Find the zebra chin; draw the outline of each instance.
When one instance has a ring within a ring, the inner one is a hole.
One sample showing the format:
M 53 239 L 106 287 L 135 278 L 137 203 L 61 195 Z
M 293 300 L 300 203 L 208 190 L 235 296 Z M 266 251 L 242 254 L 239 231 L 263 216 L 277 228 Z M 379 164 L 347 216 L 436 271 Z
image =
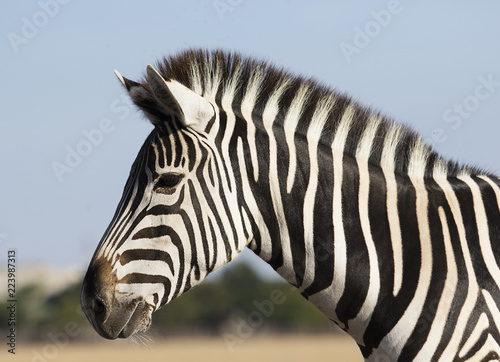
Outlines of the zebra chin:
M 134 334 L 146 332 L 151 325 L 152 315 L 153 308 L 144 302 L 139 302 L 131 313 L 129 312 L 130 319 L 126 320 L 127 312 L 119 310 L 113 310 L 112 315 L 116 316 L 116 319 L 112 318 L 109 323 L 105 323 L 100 326 L 101 331 L 100 335 L 108 339 L 127 338 Z

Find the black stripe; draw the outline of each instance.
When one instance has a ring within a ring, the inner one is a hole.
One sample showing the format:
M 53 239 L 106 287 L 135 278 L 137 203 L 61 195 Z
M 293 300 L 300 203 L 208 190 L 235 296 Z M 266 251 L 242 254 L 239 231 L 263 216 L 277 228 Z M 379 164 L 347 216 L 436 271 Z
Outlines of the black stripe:
M 422 344 L 426 341 L 433 323 L 435 322 L 436 314 L 437 310 L 444 288 L 448 271 L 444 241 L 443 227 L 438 210 L 439 206 L 444 202 L 443 195 L 438 185 L 431 179 L 426 179 L 427 196 L 429 201 L 428 208 L 428 219 L 432 248 L 432 271 L 431 278 L 428 290 L 421 314 L 418 318 L 415 328 L 410 336 L 409 341 L 402 350 L 400 357 L 401 360 L 414 360 Z M 428 268 L 431 266 L 422 265 L 422 268 Z M 454 301 L 447 301 L 449 304 Z
M 278 150 L 278 173 L 280 184 L 280 189 L 285 219 L 291 246 L 292 265 L 297 287 L 302 285 L 305 274 L 306 256 L 305 257 L 304 222 L 305 213 L 313 212 L 313 210 L 304 210 L 305 192 L 310 181 L 310 162 L 307 141 L 304 136 L 299 136 L 294 139 L 296 150 L 302 149 L 303 151 L 295 155 L 297 168 L 294 177 L 294 183 L 290 193 L 287 192 L 288 162 L 281 158 L 281 149 Z M 276 243 L 282 251 L 283 246 L 278 239 Z
M 334 185 L 332 180 L 334 180 L 333 159 L 331 148 L 319 145 L 318 148 L 318 163 L 319 167 L 317 191 L 315 196 L 314 215 L 314 258 L 315 272 L 314 281 L 303 293 L 306 297 L 314 294 L 330 286 L 333 282 L 334 266 L 334 236 L 333 213 L 332 209 L 333 205 L 333 189 Z
M 368 252 L 361 227 L 359 215 L 359 171 L 357 163 L 355 159 L 350 157 L 343 157 L 343 172 L 342 195 L 343 216 L 345 237 L 347 245 L 347 250 L 345 291 L 340 299 L 336 308 L 336 314 L 340 317 L 340 321 L 347 325 L 348 320 L 353 319 L 357 315 L 365 300 L 368 291 L 369 281 L 369 263 Z
M 172 149 L 171 138 L 173 138 L 172 134 L 173 135 L 175 130 L 171 129 L 170 124 L 173 122 L 167 122 L 166 121 L 167 125 L 166 128 L 168 129 L 164 132 L 164 136 L 161 138 L 164 140 L 165 144 L 165 154 L 166 158 L 165 160 L 165 164 L 171 166 L 173 162 L 173 154 Z
M 132 261 L 139 260 L 158 261 L 162 261 L 166 263 L 169 267 L 172 274 L 174 273 L 174 268 L 172 259 L 169 254 L 161 250 L 153 249 L 131 249 L 123 252 L 120 256 L 120 263 L 122 266 L 127 264 Z
M 387 186 L 385 177 L 381 169 L 377 166 L 369 165 L 370 185 L 368 210 L 370 223 L 370 231 L 376 248 L 378 265 L 381 280 L 380 285 L 379 296 L 375 308 L 377 316 L 387 316 L 391 314 L 393 309 L 394 267 L 394 253 L 389 224 L 387 209 Z M 376 349 L 382 338 L 392 329 L 393 325 L 385 321 L 381 321 L 380 318 L 371 318 L 364 335 L 364 341 L 366 345 Z
M 208 218 L 208 220 L 210 231 L 210 236 L 211 236 L 210 240 L 212 241 L 213 249 L 212 262 L 208 264 L 208 266 L 207 271 L 210 272 L 214 270 L 216 264 L 218 252 L 218 245 L 214 228 L 211 218 Z
M 209 261 L 210 257 L 209 252 L 209 248 L 208 243 L 216 244 L 216 239 L 207 240 L 207 234 L 205 229 L 205 225 L 203 219 L 203 212 L 196 192 L 191 180 L 189 180 L 189 188 L 191 200 L 193 205 L 193 209 L 201 237 L 201 243 L 203 247 L 203 253 L 205 258 L 204 263 L 205 261 L 205 268 L 208 269 Z M 197 260 L 198 265 L 202 260 Z M 208 273 L 212 270 L 207 270 Z M 193 237 L 194 240 L 194 234 Z
M 159 168 L 162 168 L 162 170 L 165 166 L 165 158 L 166 160 L 165 151 L 166 151 L 165 146 L 163 139 L 163 137 L 158 137 L 157 145 L 158 157 L 157 159 Z
M 142 229 L 137 232 L 132 236 L 132 240 L 143 239 L 152 239 L 170 235 L 172 233 L 173 229 L 169 226 L 163 225 L 159 225 L 161 226 L 147 227 Z

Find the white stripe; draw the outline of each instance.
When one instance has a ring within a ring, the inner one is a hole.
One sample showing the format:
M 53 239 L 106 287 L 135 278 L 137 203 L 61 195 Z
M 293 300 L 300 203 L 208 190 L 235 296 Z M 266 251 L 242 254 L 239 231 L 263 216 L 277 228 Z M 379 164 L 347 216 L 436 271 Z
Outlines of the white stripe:
M 348 134 L 351 127 L 355 111 L 355 108 L 351 105 L 347 106 L 343 114 L 336 131 L 335 130 L 335 135 L 334 139 L 332 143 L 332 149 L 335 151 L 339 151 L 343 155 Z
M 387 196 L 386 205 L 393 252 L 394 272 L 393 296 L 397 296 L 401 289 L 403 276 L 403 255 L 402 238 L 399 215 L 397 185 L 395 171 L 395 161 L 397 145 L 400 138 L 401 128 L 395 124 L 391 124 L 385 139 L 381 159 L 381 166 L 386 182 Z
M 427 339 L 415 359 L 415 361 L 428 361 L 434 354 L 440 342 L 450 312 L 456 289 L 458 281 L 457 267 L 450 235 L 449 228 L 445 213 L 443 208 L 439 207 L 438 212 L 442 227 L 446 258 L 447 273 L 443 289 L 436 312 L 436 316 L 431 326 Z
M 249 145 L 249 149 L 252 162 L 254 179 L 257 183 L 259 173 L 258 171 L 259 167 L 255 137 L 256 129 L 252 118 L 252 114 L 257 98 L 263 76 L 263 72 L 261 68 L 257 68 L 254 72 L 248 82 L 244 97 L 241 104 L 241 110 L 243 118 L 247 121 L 247 138 Z
M 359 344 L 364 345 L 363 336 L 375 308 L 380 290 L 380 277 L 377 251 L 372 237 L 369 212 L 370 178 L 368 163 L 373 143 L 381 119 L 376 118 L 371 120 L 364 132 L 362 137 L 359 143 L 356 155 L 359 172 L 359 192 L 358 199 L 359 215 L 364 241 L 368 251 L 369 265 L 369 286 L 365 300 L 358 314 L 353 320 L 349 321 L 349 333 Z
M 216 94 L 219 87 L 222 81 L 222 72 L 221 65 L 215 62 L 218 58 L 214 57 L 205 62 L 205 67 L 204 74 L 206 75 L 204 80 L 206 81 L 204 83 L 205 87 L 204 92 L 205 92 L 204 96 L 209 97 L 215 99 Z
M 280 275 L 292 284 L 296 284 L 295 274 L 291 249 L 289 232 L 282 201 L 280 187 L 280 183 L 278 175 L 278 152 L 277 145 L 273 130 L 273 125 L 276 117 L 279 111 L 279 100 L 288 84 L 287 79 L 281 83 L 268 100 L 264 109 L 262 117 L 264 126 L 269 138 L 269 180 L 272 204 L 275 212 L 280 232 L 280 239 L 283 256 L 283 265 L 277 270 Z
M 381 121 L 380 117 L 375 115 L 371 115 L 367 121 L 366 127 L 358 144 L 356 155 L 356 159 L 361 160 L 368 162 L 369 159 L 372 152 L 373 142 L 376 136 L 377 132 L 379 126 Z
M 308 130 L 307 135 L 310 169 L 309 182 L 305 193 L 303 210 L 304 218 L 304 225 L 305 263 L 304 278 L 298 291 L 302 292 L 314 282 L 315 266 L 314 237 L 314 211 L 318 181 L 319 170 L 318 163 L 318 142 L 323 128 L 329 117 L 334 101 L 328 97 L 319 101 L 311 120 Z
M 155 143 L 153 143 L 153 149 L 155 160 L 155 168 L 156 170 L 160 169 L 159 164 L 159 156 L 158 145 Z
M 448 177 L 448 166 L 447 162 L 440 158 L 436 160 L 433 171 L 433 178 L 436 179 L 440 178 L 445 179 Z
M 329 118 L 331 114 L 331 111 L 335 103 L 335 99 L 334 96 L 329 96 L 323 98 L 319 100 L 315 108 L 315 110 L 310 122 L 307 133 L 307 138 L 308 142 L 312 142 L 316 141 L 316 144 L 319 140 L 324 127 Z
M 167 125 L 167 133 L 169 134 L 169 138 L 170 150 L 165 150 L 165 152 L 170 152 L 171 158 L 171 162 L 172 164 L 168 166 L 173 166 L 173 163 L 176 158 L 176 134 L 178 133 L 178 129 L 171 127 L 168 123 Z
M 396 152 L 400 139 L 401 139 L 402 127 L 393 123 L 391 123 L 388 129 L 384 142 L 381 158 L 380 164 L 382 168 L 387 169 L 387 171 L 395 171 L 395 160 Z
M 332 144 L 332 149 L 338 152 L 333 151 L 334 169 L 333 204 L 333 211 L 334 239 L 334 271 L 333 280 L 330 293 L 332 310 L 329 316 L 335 316 L 335 308 L 343 294 L 345 289 L 346 275 L 347 249 L 344 230 L 342 206 L 343 163 L 343 154 L 347 136 L 353 120 L 354 109 L 350 104 L 345 111 L 341 119 Z
M 232 100 L 233 99 L 235 94 L 236 94 L 240 85 L 241 68 L 240 64 L 237 64 L 230 79 L 226 81 L 226 83 L 223 87 L 223 94 L 222 98 L 223 98 L 230 96 Z
M 164 165 L 161 169 L 159 166 L 159 165 L 157 166 L 159 170 L 161 170 L 161 172 L 166 172 L 166 170 L 168 167 L 167 163 L 166 165 L 166 161 L 165 148 L 166 150 L 165 142 L 163 137 L 159 137 L 158 139 L 160 147 L 163 153 L 163 160 Z M 157 162 L 158 163 L 158 159 Z
M 198 62 L 192 62 L 191 65 L 191 76 L 190 83 L 189 87 L 196 93 L 202 96 L 203 92 L 203 91 L 201 79 L 201 74 L 199 64 Z
M 295 96 L 285 117 L 283 126 L 285 134 L 285 138 L 288 148 L 289 157 L 290 157 L 288 170 L 287 183 L 287 193 L 291 192 L 295 178 L 296 166 L 297 160 L 295 146 L 295 136 L 296 128 L 310 94 L 309 84 L 302 84 L 300 87 Z
M 415 178 L 424 178 L 425 174 L 425 171 L 429 154 L 428 153 L 428 146 L 424 143 L 422 139 L 418 138 L 415 141 L 415 143 L 410 151 L 410 155 L 408 167 L 408 176 Z

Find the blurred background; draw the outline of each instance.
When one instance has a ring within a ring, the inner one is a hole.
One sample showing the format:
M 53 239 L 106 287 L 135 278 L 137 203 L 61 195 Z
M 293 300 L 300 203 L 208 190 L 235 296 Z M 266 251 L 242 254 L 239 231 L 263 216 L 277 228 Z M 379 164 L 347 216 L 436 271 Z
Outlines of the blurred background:
M 368 2 L 257 0 L 153 1 L 40 0 L 36 1 L 8 1 L 0 5 L 0 112 L 0 331 L 8 334 L 7 256 L 10 249 L 16 253 L 17 351 L 26 361 L 69 360 L 68 353 L 82 344 L 100 341 L 81 313 L 78 300 L 80 284 L 89 261 L 117 205 L 132 162 L 152 127 L 133 106 L 112 71 L 117 68 L 126 78 L 139 79 L 148 63 L 190 47 L 221 48 L 272 61 L 298 74 L 313 77 L 416 129 L 440 154 L 499 173 L 500 95 L 500 4 L 495 1 L 372 1 Z M 152 356 L 160 350 L 181 360 L 197 360 L 196 350 L 219 360 L 248 360 L 257 352 L 275 360 L 298 360 L 316 353 L 316 360 L 362 360 L 353 342 L 344 340 L 338 330 L 277 276 L 275 272 L 248 250 L 241 257 L 214 277 L 157 312 L 152 331 L 138 344 L 150 347 L 131 347 L 129 342 L 102 342 L 97 349 L 84 348 L 70 358 L 98 351 L 100 357 L 123 350 L 131 358 Z M 269 316 L 259 313 L 258 306 L 276 290 L 283 292 L 284 300 Z M 1 359 L 8 355 L 8 346 L 2 342 Z

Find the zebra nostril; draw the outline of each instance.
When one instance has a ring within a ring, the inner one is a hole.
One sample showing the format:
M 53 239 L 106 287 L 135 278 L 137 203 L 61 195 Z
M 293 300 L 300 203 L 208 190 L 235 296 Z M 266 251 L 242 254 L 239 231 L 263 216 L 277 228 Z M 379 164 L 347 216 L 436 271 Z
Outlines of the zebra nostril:
M 93 309 L 94 315 L 97 321 L 103 322 L 106 318 L 106 313 L 107 309 L 105 304 L 100 297 L 95 297 L 94 301 L 93 302 Z

